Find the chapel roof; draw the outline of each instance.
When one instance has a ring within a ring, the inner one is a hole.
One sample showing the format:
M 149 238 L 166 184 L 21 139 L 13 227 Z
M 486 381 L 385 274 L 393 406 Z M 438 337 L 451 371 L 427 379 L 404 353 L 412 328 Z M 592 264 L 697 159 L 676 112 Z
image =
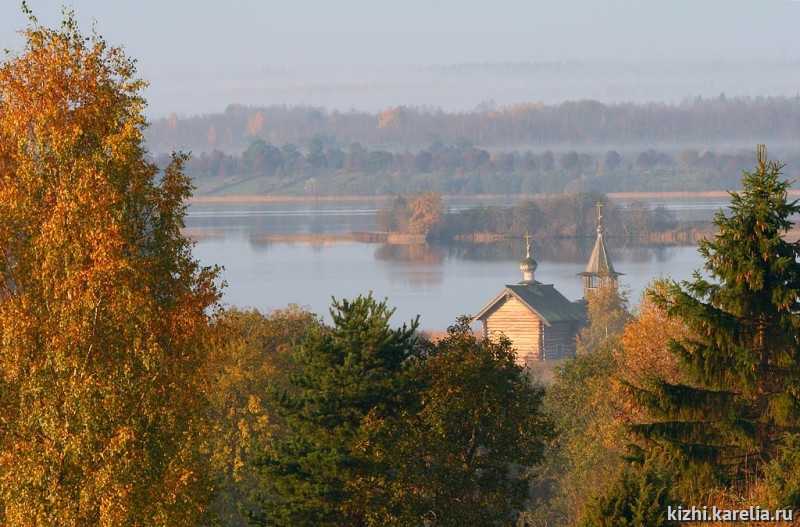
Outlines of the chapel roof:
M 572 321 L 581 321 L 585 319 L 585 309 L 580 302 L 573 302 L 569 300 L 555 288 L 553 284 L 542 284 L 535 281 L 532 285 L 527 283 L 506 285 L 504 290 L 475 315 L 474 320 L 482 320 L 503 303 L 509 299 L 509 295 L 515 297 L 533 313 L 548 325 L 554 323 Z

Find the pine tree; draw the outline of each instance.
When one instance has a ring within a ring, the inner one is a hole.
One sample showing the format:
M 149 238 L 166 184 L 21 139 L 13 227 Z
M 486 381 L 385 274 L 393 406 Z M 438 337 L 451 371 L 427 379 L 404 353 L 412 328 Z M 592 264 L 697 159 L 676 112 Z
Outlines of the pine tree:
M 180 232 L 190 185 L 182 170 L 184 158 L 178 155 L 162 175 L 147 159 L 143 143 L 142 84 L 135 76 L 134 62 L 96 35 L 84 39 L 70 12 L 58 30 L 39 27 L 32 16 L 24 52 L 12 54 L 0 67 L 0 399 L 0 523 L 11 526 L 192 525 L 203 507 L 204 491 L 198 484 L 200 461 L 190 447 L 205 406 L 196 375 L 202 361 L 208 309 L 217 299 L 213 270 L 200 268 L 191 256 L 191 244 Z
M 363 481 L 380 480 L 389 476 L 390 470 L 369 447 L 384 428 L 374 424 L 393 419 L 412 395 L 404 386 L 402 372 L 408 361 L 417 352 L 416 321 L 393 330 L 388 326 L 393 310 L 369 296 L 335 302 L 331 311 L 332 327 L 313 328 L 294 351 L 294 357 L 303 372 L 292 377 L 293 390 L 280 394 L 274 402 L 286 421 L 283 437 L 257 461 L 264 484 L 263 509 L 253 519 L 256 523 L 279 526 L 358 526 L 367 524 L 367 506 L 374 498 L 368 495 L 370 486 L 360 486 Z
M 775 456 L 787 432 L 796 432 L 800 423 L 800 303 L 800 245 L 785 240 L 783 236 L 792 225 L 790 217 L 800 213 L 798 201 L 788 201 L 787 193 L 790 183 L 781 178 L 782 165 L 768 161 L 763 145 L 757 151 L 758 166 L 753 173 L 744 172 L 742 192 L 731 192 L 731 211 L 717 213 L 714 222 L 720 231 L 713 239 L 700 242 L 699 250 L 706 262 L 707 279 L 696 273 L 693 281 L 672 285 L 664 292 L 652 292 L 654 302 L 685 323 L 691 336 L 671 343 L 671 350 L 680 361 L 683 383 L 652 379 L 648 388 L 632 390 L 648 410 L 649 421 L 634 426 L 634 430 L 644 441 L 645 449 L 663 449 L 677 455 L 675 466 L 683 475 L 684 489 L 696 493 L 720 484 L 737 488 L 762 470 L 763 464 Z

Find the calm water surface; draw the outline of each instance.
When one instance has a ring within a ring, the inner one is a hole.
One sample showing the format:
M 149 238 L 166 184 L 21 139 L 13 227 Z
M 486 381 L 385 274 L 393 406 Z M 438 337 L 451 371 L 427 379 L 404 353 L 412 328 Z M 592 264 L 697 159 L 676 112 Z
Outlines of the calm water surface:
M 502 290 L 504 284 L 521 281 L 518 263 L 524 255 L 524 240 L 517 240 L 495 245 L 405 246 L 343 242 L 319 244 L 295 243 L 264 243 L 257 238 L 262 233 L 333 233 L 374 229 L 373 214 L 381 205 L 377 202 L 339 203 L 317 203 L 195 204 L 190 207 L 187 225 L 199 240 L 193 252 L 203 265 L 224 265 L 223 279 L 227 282 L 223 300 L 226 304 L 269 311 L 294 302 L 326 317 L 332 298 L 351 298 L 371 291 L 376 298 L 389 298 L 389 304 L 397 308 L 392 322 L 399 324 L 420 315 L 421 328 L 442 331 L 460 315 L 476 313 Z M 630 288 L 632 301 L 636 303 L 647 284 L 659 275 L 685 280 L 703 263 L 694 246 L 670 247 L 632 246 L 624 239 L 610 238 L 606 243 L 617 271 L 625 273 L 620 282 Z M 542 283 L 553 283 L 566 297 L 574 300 L 582 296 L 582 280 L 576 274 L 584 270 L 594 239 L 536 245 L 533 256 L 539 263 L 535 278 Z M 694 216 L 710 216 L 719 205 L 714 201 L 702 206 L 682 204 Z

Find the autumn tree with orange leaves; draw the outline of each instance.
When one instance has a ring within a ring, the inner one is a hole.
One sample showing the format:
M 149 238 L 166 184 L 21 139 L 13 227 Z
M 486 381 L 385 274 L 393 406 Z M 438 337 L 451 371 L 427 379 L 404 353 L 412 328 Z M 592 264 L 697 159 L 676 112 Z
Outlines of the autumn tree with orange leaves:
M 201 268 L 191 255 L 191 243 L 181 235 L 185 201 L 192 187 L 182 170 L 183 156 L 176 156 L 162 174 L 145 158 L 142 82 L 135 77 L 134 62 L 97 35 L 82 37 L 72 13 L 66 13 L 60 29 L 42 28 L 28 11 L 31 23 L 22 33 L 28 42 L 21 52 L 10 54 L 0 67 L 0 363 L 0 523 L 7 526 L 194 525 L 206 498 L 192 444 L 205 403 L 195 378 L 202 362 L 209 310 L 217 300 L 214 269 Z
M 424 193 L 412 196 L 399 196 L 391 202 L 386 204 L 376 215 L 376 223 L 378 227 L 386 231 L 397 232 L 426 236 L 443 222 L 446 210 L 441 194 L 433 191 L 429 191 Z

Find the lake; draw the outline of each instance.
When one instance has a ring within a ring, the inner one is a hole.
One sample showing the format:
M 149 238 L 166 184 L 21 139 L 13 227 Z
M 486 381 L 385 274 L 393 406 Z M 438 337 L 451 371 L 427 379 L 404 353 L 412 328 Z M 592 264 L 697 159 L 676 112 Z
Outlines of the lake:
M 444 246 L 406 246 L 351 242 L 319 243 L 265 243 L 257 238 L 262 233 L 334 233 L 374 230 L 373 216 L 382 203 L 368 200 L 356 202 L 197 203 L 190 206 L 186 221 L 189 232 L 199 240 L 193 252 L 203 265 L 220 265 L 224 267 L 222 277 L 226 282 L 223 301 L 228 305 L 257 308 L 265 312 L 294 303 L 308 308 L 326 318 L 332 297 L 350 298 L 371 292 L 378 299 L 388 298 L 390 305 L 397 308 L 392 322 L 397 325 L 420 315 L 421 328 L 438 332 L 453 323 L 458 315 L 473 315 L 497 295 L 506 283 L 516 283 L 522 279 L 518 266 L 525 253 L 524 239 L 511 240 L 495 244 L 456 244 Z M 695 246 L 646 246 L 633 244 L 626 238 L 607 238 L 606 244 L 616 271 L 626 274 L 619 279 L 622 286 L 629 288 L 632 303 L 637 303 L 645 287 L 654 277 L 667 276 L 678 280 L 691 278 L 692 271 L 703 265 Z M 540 282 L 552 284 L 572 301 L 582 296 L 582 280 L 577 274 L 585 268 L 594 239 L 547 242 L 533 246 L 533 256 L 539 264 L 535 277 Z M 690 214 L 692 218 L 711 216 L 725 202 L 704 200 L 699 202 L 664 203 L 679 215 Z M 467 207 L 475 203 L 447 203 L 452 208 Z

